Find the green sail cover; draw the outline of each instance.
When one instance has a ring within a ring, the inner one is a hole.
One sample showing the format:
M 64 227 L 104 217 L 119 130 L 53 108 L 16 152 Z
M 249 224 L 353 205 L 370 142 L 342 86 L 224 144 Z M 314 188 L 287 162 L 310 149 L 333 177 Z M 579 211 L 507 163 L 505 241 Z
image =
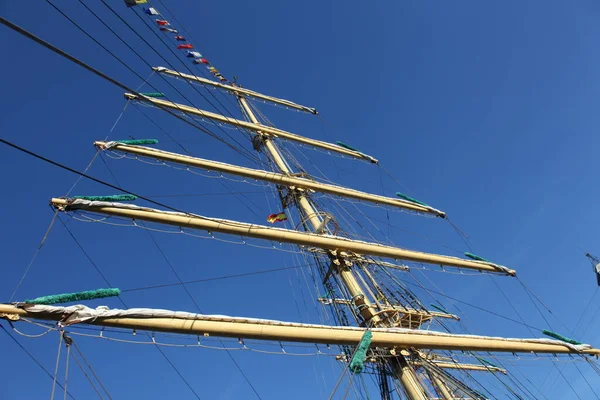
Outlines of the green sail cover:
M 160 92 L 150 92 L 148 93 L 140 93 L 140 94 L 145 96 L 148 97 L 156 98 L 165 97 L 165 94 Z
M 370 346 L 372 338 L 372 332 L 367 330 L 364 334 L 350 362 L 349 368 L 353 373 L 357 374 L 361 373 L 364 369 L 364 362 L 366 359 L 366 354 Z
M 423 206 L 429 207 L 428 205 L 411 197 L 410 197 L 399 192 L 396 192 L 396 195 L 404 200 L 418 204 L 422 205 Z
M 430 304 L 430 306 L 439 311 L 446 314 L 450 315 L 450 313 L 441 307 L 434 304 Z
M 564 342 L 569 343 L 575 345 L 581 345 L 582 343 L 570 338 L 566 337 L 554 332 L 546 330 L 543 330 L 542 333 L 548 336 Z
M 76 199 L 80 199 L 92 201 L 105 201 L 112 202 L 129 201 L 133 201 L 137 199 L 135 195 L 124 194 L 122 195 L 97 196 L 75 196 L 71 198 Z
M 44 296 L 23 301 L 28 304 L 33 304 L 48 305 L 78 301 L 79 301 L 118 296 L 120 293 L 120 289 L 116 288 L 110 288 L 106 289 L 101 289 L 79 292 Z
M 340 141 L 336 141 L 336 143 L 337 145 L 353 151 L 359 152 L 361 151 L 357 149 L 350 146 L 351 145 L 345 144 L 346 143 Z
M 469 258 L 475 260 L 479 261 L 490 262 L 490 261 L 484 258 L 468 252 L 465 252 L 464 255 Z
M 500 369 L 501 368 L 495 365 L 489 361 L 481 357 L 475 356 L 475 358 L 481 362 L 483 364 L 487 366 L 489 366 Z
M 119 140 L 115 142 L 130 145 L 140 145 L 153 144 L 157 144 L 159 140 L 155 139 L 139 139 L 135 140 Z

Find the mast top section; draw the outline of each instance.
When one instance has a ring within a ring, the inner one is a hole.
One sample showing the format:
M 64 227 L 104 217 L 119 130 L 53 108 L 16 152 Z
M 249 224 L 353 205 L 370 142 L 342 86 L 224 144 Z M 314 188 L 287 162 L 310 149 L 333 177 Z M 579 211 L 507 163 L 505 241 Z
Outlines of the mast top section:
M 247 96 L 283 106 L 289 108 L 317 115 L 319 114 L 316 109 L 298 104 L 291 101 L 270 96 L 259 93 L 252 90 L 236 86 L 220 83 L 204 78 L 172 70 L 160 66 L 151 68 L 156 72 L 170 76 L 179 77 L 188 80 L 215 87 L 228 91 L 238 96 Z

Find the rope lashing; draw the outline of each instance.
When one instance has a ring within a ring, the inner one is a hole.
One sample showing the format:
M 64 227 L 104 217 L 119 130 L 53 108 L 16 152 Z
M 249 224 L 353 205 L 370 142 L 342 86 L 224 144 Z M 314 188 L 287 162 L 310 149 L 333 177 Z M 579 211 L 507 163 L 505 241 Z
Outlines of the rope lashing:
M 30 304 L 51 305 L 55 304 L 79 301 L 118 296 L 122 292 L 117 288 L 109 288 L 105 289 L 101 289 L 78 292 L 72 293 L 68 293 L 44 296 L 33 299 L 24 300 L 24 303 Z
M 356 350 L 351 360 L 349 365 L 349 369 L 355 374 L 360 374 L 364 369 L 364 363 L 366 359 L 366 354 L 370 346 L 372 338 L 372 333 L 368 329 L 364 334 L 360 341 Z

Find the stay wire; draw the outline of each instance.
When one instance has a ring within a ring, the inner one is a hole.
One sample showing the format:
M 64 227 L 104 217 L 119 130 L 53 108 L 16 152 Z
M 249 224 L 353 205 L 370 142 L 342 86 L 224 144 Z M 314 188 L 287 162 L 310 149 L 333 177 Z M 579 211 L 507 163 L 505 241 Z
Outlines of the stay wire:
M 581 370 L 577 364 L 578 363 L 574 363 L 574 365 L 580 374 L 591 391 L 594 395 L 596 399 L 600 399 L 596 391 L 592 386 L 585 375 Z
M 53 383 L 52 388 L 50 400 L 54 400 L 55 391 L 57 383 L 58 370 L 59 366 L 61 350 L 62 346 L 63 336 L 63 331 L 61 331 L 60 330 L 58 347 L 56 361 L 53 379 Z
M 600 286 L 597 286 L 591 297 L 579 318 L 573 330 L 574 334 L 576 332 L 584 316 L 587 312 L 594 299 L 599 291 L 600 287 Z
M 201 309 L 199 305 L 187 287 L 183 282 L 179 275 L 159 244 L 158 243 L 151 232 L 147 230 L 148 234 L 149 234 L 152 241 L 164 259 L 181 286 L 183 288 L 187 295 L 195 306 L 198 312 L 202 313 Z M 247 375 L 243 370 L 237 361 L 233 356 L 229 350 L 225 348 L 224 342 L 219 338 L 219 341 L 231 360 L 252 390 L 258 399 L 262 400 L 262 398 L 259 394 L 255 387 L 250 381 Z
M 165 8 L 172 18 L 178 25 L 186 36 L 190 37 L 194 43 L 199 43 L 190 33 L 179 21 L 176 17 L 174 13 L 166 5 L 166 4 L 159 0 L 160 5 L 161 3 L 161 8 Z M 235 104 L 233 99 L 229 96 L 220 91 L 218 91 L 221 95 L 229 101 L 233 106 L 237 108 L 237 105 Z M 208 91 L 222 107 L 228 111 L 227 109 L 213 93 L 212 91 L 208 90 Z M 203 70 L 201 70 L 203 75 L 208 78 L 210 76 Z M 189 68 L 188 69 L 191 73 L 195 75 Z
M 490 279 L 494 284 L 508 303 L 519 318 L 521 321 L 522 325 L 526 326 L 531 334 L 534 335 L 529 326 L 525 322 L 523 318 L 518 311 L 514 305 L 502 289 L 498 284 L 495 279 L 493 279 L 490 275 Z
M 517 277 L 517 280 L 527 294 L 530 299 L 544 320 L 548 325 L 552 329 L 553 329 L 549 321 L 545 317 L 542 312 L 535 303 L 535 299 L 543 307 L 547 310 L 547 312 L 555 318 L 563 328 L 564 328 L 571 334 L 575 333 L 561 321 L 552 311 L 547 305 L 543 303 L 539 297 L 530 289 L 526 286 L 524 282 Z
M 496 286 L 516 314 L 525 326 L 524 320 L 516 308 L 505 293 L 494 279 L 491 276 L 490 278 Z M 567 379 L 561 370 L 560 367 L 553 363 L 554 368 L 557 370 L 563 379 L 568 385 L 576 396 L 580 399 L 580 397 L 571 384 Z M 541 315 L 543 319 L 546 323 L 552 330 L 551 326 L 535 302 L 532 301 L 536 308 Z M 529 331 L 533 336 L 533 333 L 528 326 Z M 531 300 L 531 295 L 530 298 Z
M 63 399 L 66 400 L 67 396 L 68 383 L 69 371 L 69 362 L 71 355 L 71 346 L 67 344 L 67 352 L 65 364 L 65 368 L 64 389 L 64 395 Z
M 14 337 L 8 332 L 4 326 L 0 324 L 0 329 L 6 333 L 12 341 L 16 343 L 19 348 L 42 370 L 50 379 L 54 380 L 53 376 L 34 356 Z M 66 391 L 63 385 L 56 381 L 56 385 L 60 388 Z M 71 393 L 67 392 L 69 397 L 73 400 L 75 400 L 75 398 Z
M 578 393 L 575 390 L 573 386 L 569 380 L 568 380 L 560 369 L 557 365 L 553 363 L 552 365 L 554 366 L 559 373 L 563 379 L 567 384 L 571 390 L 579 400 L 582 400 Z
M 119 35 L 101 18 L 81 0 L 78 0 L 84 7 L 102 23 L 105 27 L 137 56 L 141 60 L 149 67 L 152 68 L 152 65 L 142 56 L 126 41 Z M 115 15 L 131 30 L 167 63 L 169 62 L 159 53 L 125 21 L 107 4 L 103 1 L 104 5 L 109 8 L 111 12 Z M 237 141 L 225 132 L 223 128 L 219 127 L 221 131 L 230 137 L 230 139 L 240 146 L 238 152 L 252 161 L 256 162 L 257 158 L 248 151 Z M 96 39 L 92 37 L 73 21 L 62 12 L 63 11 L 58 10 L 62 14 L 77 27 L 114 57 L 124 64 L 119 58 L 99 43 Z M 164 81 L 187 101 L 191 104 L 194 105 L 185 95 L 166 78 L 160 74 L 159 75 L 163 81 Z M 150 84 L 150 87 L 156 91 L 159 91 L 154 86 Z M 141 78 L 137 73 L 127 66 L 131 71 Z M 208 128 L 205 128 L 208 132 Z
M 276 272 L 285 271 L 308 267 L 312 267 L 312 264 L 301 265 L 265 270 L 236 274 L 222 276 L 188 281 L 182 281 L 175 283 L 171 283 L 133 288 L 126 289 L 122 289 L 121 292 L 129 292 L 147 290 L 154 289 L 198 283 L 210 282 L 218 280 L 222 280 L 249 276 L 258 275 Z
M 56 210 L 47 229 L 30 262 L 26 268 L 20 280 L 16 286 L 8 302 L 12 302 L 17 292 L 23 283 L 29 272 L 38 255 L 46 241 L 51 230 L 54 225 L 58 215 L 58 210 Z
M 467 302 L 458 299 L 454 297 L 450 296 L 438 291 L 410 282 L 404 282 L 405 284 L 418 287 L 430 292 L 452 300 L 457 302 L 479 310 L 496 316 L 501 318 L 518 324 L 523 325 L 529 328 L 537 330 L 541 332 L 543 329 L 528 324 L 523 322 L 503 315 L 495 312 Z
M 98 383 L 103 390 L 106 394 L 108 398 L 112 400 L 112 398 L 109 393 L 105 386 L 103 385 L 98 376 L 93 369 L 75 342 L 74 340 L 72 343 L 75 349 L 82 359 L 83 361 L 91 372 Z
M 156 195 L 149 196 L 147 197 L 154 198 L 189 197 L 199 197 L 214 196 L 218 196 L 246 194 L 263 194 L 263 191 L 234 191 L 230 192 L 226 192 L 204 193 L 184 193 L 178 194 Z
M 0 16 L 0 23 L 4 25 L 35 42 L 60 55 L 63 57 L 124 90 L 132 93 L 139 97 L 143 96 L 137 91 L 132 89 L 113 78 L 94 68 L 75 57 L 69 54 L 55 46 L 47 42 L 26 30 Z M 222 138 L 218 136 L 206 129 L 194 123 L 188 119 L 176 113 L 161 105 L 154 105 L 158 108 L 180 120 L 206 133 L 210 136 L 220 141 L 238 153 L 241 150 L 227 142 Z M 130 69 L 126 64 L 111 52 L 108 52 L 120 62 Z M 142 79 L 144 79 L 132 70 L 131 71 Z
M 92 159 L 83 172 L 87 172 L 91 167 L 100 153 L 100 150 L 97 150 Z M 79 176 L 71 187 L 67 192 L 64 197 L 68 197 L 69 195 L 75 188 L 78 184 L 82 178 L 82 176 Z
M 59 217 L 58 219 L 66 230 L 69 235 L 74 241 L 78 247 L 83 253 L 88 260 L 92 265 L 96 271 L 107 285 L 112 288 L 113 287 L 109 281 L 106 277 L 102 272 L 98 266 L 93 260 L 78 240 L 74 235 L 65 222 Z
M 94 390 L 100 399 L 102 400 L 104 399 L 102 395 L 98 389 L 77 358 L 74 355 L 73 359 L 76 363 L 79 368 Z M 110 399 L 112 400 L 112 399 L 109 395 L 109 399 Z
M 59 219 L 69 234 L 83 253 L 93 266 L 100 275 L 104 281 L 109 287 L 113 287 L 112 285 L 103 273 L 102 273 L 97 265 L 90 256 L 70 230 L 64 222 L 59 218 Z M 181 373 L 171 361 L 161 348 L 157 345 L 155 347 L 161 354 L 164 358 L 170 365 L 175 372 L 182 380 L 186 386 L 190 389 L 197 399 L 202 400 L 197 393 L 183 376 Z M 119 295 L 118 300 L 122 303 L 124 307 L 128 308 L 126 304 L 123 299 Z
M 332 400 L 337 390 L 348 370 L 350 365 L 350 363 L 348 362 L 337 381 L 329 397 L 328 396 L 328 400 Z
M 345 400 L 347 397 L 351 388 L 353 388 L 353 381 L 355 377 L 355 374 L 352 374 L 349 380 L 348 386 L 347 387 L 343 395 L 342 400 Z
M 152 118 L 146 113 L 143 111 L 143 107 L 139 107 L 136 103 L 134 103 L 135 109 L 139 112 L 169 138 L 176 144 L 186 153 L 191 154 L 181 143 L 182 142 L 177 140 L 172 136 L 163 128 Z
M 199 305 L 183 282 L 173 265 L 170 261 L 150 230 L 145 229 L 149 235 L 153 243 L 169 267 L 181 286 L 184 290 L 198 311 L 202 313 Z M 223 341 L 219 337 L 219 341 L 234 364 L 240 373 L 242 375 L 257 397 L 262 400 L 256 389 L 235 359 L 229 350 L 225 348 Z M 106 162 L 105 164 L 116 183 L 119 184 L 119 182 Z M 162 354 L 173 367 L 177 373 L 179 373 L 171 362 L 160 348 L 155 346 L 160 349 Z M 192 391 L 195 395 L 196 393 L 180 373 L 180 376 Z M 143 222 L 140 225 L 145 226 Z
M 169 210 L 191 216 L 202 219 L 210 219 L 205 217 L 182 211 L 178 209 L 165 204 L 127 190 L 94 177 L 54 161 L 17 145 L 0 137 L 0 143 L 3 143 L 15 149 L 30 155 L 45 162 L 49 163 L 67 171 L 80 175 L 92 181 L 125 193 L 130 194 L 148 202 L 165 208 Z M 0 23 L 2 18 L 0 17 Z M 225 224 L 227 223 L 223 222 L 221 223 Z
M 195 396 L 199 400 L 201 400 L 200 396 L 197 393 L 169 358 L 160 347 L 159 345 L 154 346 L 168 363 L 174 371 Z M 78 246 L 82 251 L 97 271 L 98 271 L 105 282 L 109 287 L 113 287 L 106 277 L 101 272 L 96 264 L 91 258 L 87 252 L 75 237 L 66 226 L 66 224 L 63 224 L 70 234 Z M 120 295 L 118 298 L 121 303 L 125 308 L 129 308 L 128 307 Z M 148 333 L 147 335 L 149 338 L 150 336 Z
M 174 69 L 173 65 L 164 57 L 143 37 L 109 5 L 104 0 L 100 0 L 108 9 L 149 47 L 172 68 Z M 243 153 L 245 153 L 245 157 L 246 157 L 256 162 L 260 160 L 247 150 L 235 139 L 229 135 L 221 126 L 216 126 L 232 140 L 240 146 Z M 177 55 L 173 51 L 152 28 L 148 24 L 139 14 L 132 10 L 134 14 L 138 17 L 169 50 L 178 60 Z M 199 91 L 197 87 L 187 81 L 194 90 L 204 98 L 215 110 L 220 111 L 204 94 Z M 180 94 L 185 99 L 193 105 L 194 104 L 163 76 L 159 74 L 163 80 L 164 80 Z M 139 57 L 151 68 L 153 67 L 138 54 Z M 237 131 L 241 128 L 236 127 Z M 242 133 L 248 133 L 242 131 Z M 225 108 L 226 111 L 230 112 Z
M 135 30 L 111 7 L 106 2 L 102 1 L 103 4 L 122 22 L 147 45 L 172 68 L 174 68 L 170 62 L 152 46 Z M 148 67 L 153 68 L 151 64 L 148 62 L 123 39 L 117 34 L 100 18 L 84 4 L 82 0 L 78 0 L 98 19 L 123 43 L 147 65 Z M 257 162 L 258 158 L 244 148 L 244 146 L 231 136 L 220 126 L 216 125 L 219 129 L 233 141 L 240 146 L 240 150 L 244 153 L 246 157 L 252 161 Z M 186 101 L 195 106 L 192 101 L 187 98 L 181 91 L 169 82 L 169 80 L 161 74 L 159 74 L 160 78 L 164 81 L 182 96 Z M 219 108 L 215 106 L 196 87 L 190 83 L 190 86 L 199 94 L 216 110 L 220 112 Z M 219 102 L 228 114 L 232 115 L 230 111 L 219 101 Z M 163 40 L 153 31 L 161 41 Z M 208 92 L 214 97 L 213 93 L 210 91 Z
M 175 59 L 179 61 L 190 74 L 195 75 L 194 71 L 184 62 L 180 59 L 176 53 L 162 38 L 156 31 L 157 30 L 146 21 L 148 20 L 139 14 L 136 10 L 132 9 L 133 12 L 149 29 L 169 51 L 173 55 Z M 217 111 L 222 112 L 197 88 L 199 87 L 188 80 L 184 79 L 187 84 L 199 94 L 211 106 Z M 204 86 L 202 86 L 219 104 L 231 118 L 234 118 L 231 112 L 214 94 L 214 93 Z M 235 127 L 235 129 L 246 135 L 248 139 L 251 139 L 251 134 L 245 130 L 239 127 Z M 172 69 L 176 68 L 164 57 L 155 50 L 154 50 Z M 228 121 L 229 117 L 225 116 Z M 124 20 L 120 19 L 125 23 L 127 24 Z M 104 3 L 106 1 L 100 0 Z
M 247 193 L 239 191 L 232 191 L 230 194 L 238 195 L 244 198 L 247 201 L 244 201 L 238 197 L 237 198 L 243 206 L 256 216 L 260 218 L 260 217 L 256 211 L 259 207 L 251 198 L 247 196 Z M 102 160 L 113 178 L 117 182 L 115 176 L 110 167 L 102 156 Z M 225 188 L 229 190 L 232 190 L 231 187 L 224 182 L 218 179 L 218 183 Z M 178 141 L 174 140 L 174 142 L 178 144 L 186 153 L 190 154 Z M 148 196 L 149 198 L 152 197 L 156 198 L 161 197 L 178 197 L 176 196 Z M 251 202 L 251 205 L 247 204 Z M 263 191 L 259 193 L 264 193 Z M 250 206 L 254 206 L 254 208 Z
M 120 185 L 115 176 L 112 170 L 109 166 L 103 155 L 101 153 L 101 160 L 105 166 L 111 176 L 116 183 L 120 186 Z

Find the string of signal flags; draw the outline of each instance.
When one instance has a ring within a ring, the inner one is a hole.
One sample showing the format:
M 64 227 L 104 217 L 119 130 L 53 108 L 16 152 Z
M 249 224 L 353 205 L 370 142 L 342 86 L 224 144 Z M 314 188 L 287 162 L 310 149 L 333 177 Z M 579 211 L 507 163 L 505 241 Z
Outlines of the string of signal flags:
M 186 50 L 186 56 L 192 59 L 193 63 L 198 64 L 205 65 L 209 72 L 213 74 L 220 82 L 227 82 L 228 80 L 199 52 L 195 50 L 193 45 L 187 42 L 186 38 L 180 34 L 176 29 L 172 27 L 169 21 L 164 19 L 160 19 L 162 16 L 156 8 L 152 7 L 143 7 L 144 13 L 150 17 L 155 18 L 155 23 L 160 31 L 173 34 L 173 37 L 177 44 L 176 48 L 180 50 Z M 274 223 L 286 221 L 287 217 L 283 211 L 275 214 L 270 214 L 267 218 L 268 223 Z M 127 7 L 139 6 L 143 4 L 148 4 L 148 0 L 124 0 Z M 163 94 L 158 93 L 149 95 L 156 95 L 156 97 Z
M 188 42 L 185 37 L 179 34 L 178 30 L 172 27 L 169 21 L 160 18 L 162 16 L 156 8 L 152 7 L 143 7 L 144 13 L 150 17 L 154 18 L 157 26 L 161 32 L 173 34 L 173 37 L 177 44 L 175 48 L 186 51 L 186 56 L 191 59 L 194 64 L 204 65 L 207 70 L 216 78 L 221 82 L 227 82 L 228 80 L 199 52 L 195 50 L 193 45 Z M 148 4 L 148 0 L 124 0 L 127 7 L 139 6 L 143 4 Z

